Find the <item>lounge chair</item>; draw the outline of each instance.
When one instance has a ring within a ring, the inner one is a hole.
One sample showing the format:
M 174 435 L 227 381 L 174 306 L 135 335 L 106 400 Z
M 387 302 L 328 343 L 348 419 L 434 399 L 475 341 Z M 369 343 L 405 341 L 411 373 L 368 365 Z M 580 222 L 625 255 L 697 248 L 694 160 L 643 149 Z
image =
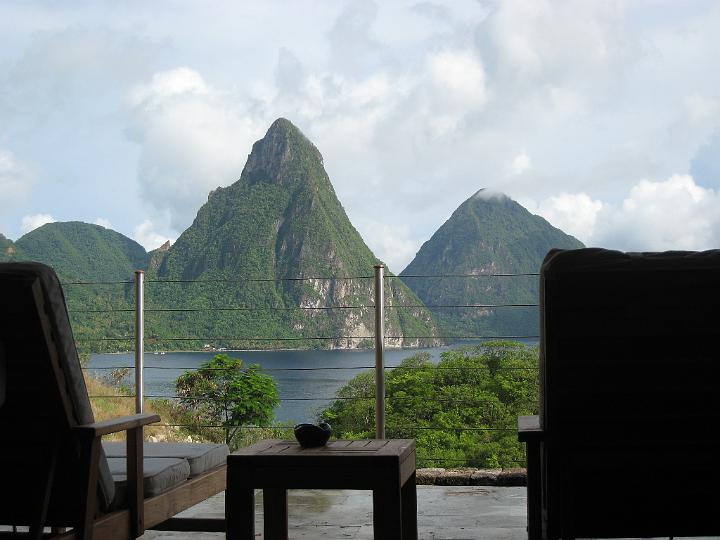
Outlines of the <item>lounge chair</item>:
M 630 254 L 597 249 L 549 252 L 542 266 L 540 280 L 541 339 L 540 344 L 541 395 L 539 416 L 519 418 L 519 439 L 527 443 L 528 475 L 528 530 L 530 539 L 696 536 L 720 535 L 720 482 L 718 430 L 720 418 L 719 386 L 720 374 L 720 251 Z
M 6 370 L 5 402 L 0 408 L 0 525 L 13 527 L 8 534 L 18 527 L 26 527 L 31 538 L 40 538 L 51 527 L 55 538 L 129 539 L 141 535 L 146 528 L 186 530 L 224 530 L 222 521 L 172 518 L 179 512 L 226 489 L 225 445 L 182 445 L 143 443 L 143 426 L 160 421 L 159 415 L 140 414 L 99 422 L 94 421 L 59 281 L 51 268 L 37 263 L 2 263 L 0 268 L 0 349 Z M 102 435 L 127 431 L 127 443 L 101 443 Z
M 6 365 L 3 347 L 0 344 L 0 407 L 2 406 L 5 400 L 6 388 Z

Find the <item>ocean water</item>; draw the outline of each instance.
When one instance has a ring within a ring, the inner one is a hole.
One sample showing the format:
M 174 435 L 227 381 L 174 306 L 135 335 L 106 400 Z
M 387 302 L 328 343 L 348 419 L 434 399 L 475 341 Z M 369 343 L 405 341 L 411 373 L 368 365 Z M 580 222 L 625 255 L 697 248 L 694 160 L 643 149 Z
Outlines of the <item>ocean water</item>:
M 332 401 L 338 389 L 360 372 L 375 369 L 375 350 L 284 350 L 280 351 L 224 351 L 230 356 L 240 358 L 247 364 L 258 364 L 277 381 L 281 402 L 275 411 L 275 421 L 296 423 L 305 422 L 315 422 L 320 411 Z M 149 397 L 171 397 L 175 395 L 175 380 L 188 369 L 197 368 L 202 363 L 211 359 L 218 352 L 168 352 L 164 354 L 156 353 L 146 353 L 144 375 L 145 395 Z M 92 355 L 87 366 L 93 376 L 103 378 L 113 367 L 134 367 L 134 355 L 130 353 Z M 439 361 L 441 353 L 453 346 L 419 349 L 385 350 L 385 367 L 397 366 L 406 358 L 418 352 L 428 352 L 434 362 Z M 134 372 L 130 371 L 127 382 L 134 385 Z

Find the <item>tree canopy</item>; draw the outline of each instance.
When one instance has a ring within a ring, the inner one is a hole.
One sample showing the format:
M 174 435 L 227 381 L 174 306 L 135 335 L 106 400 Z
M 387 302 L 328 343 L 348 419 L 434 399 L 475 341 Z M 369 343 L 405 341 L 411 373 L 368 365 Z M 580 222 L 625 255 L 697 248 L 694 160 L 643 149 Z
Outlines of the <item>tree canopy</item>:
M 386 437 L 391 438 L 416 438 L 418 450 L 418 465 L 423 466 L 517 467 L 524 463 L 524 451 L 517 439 L 517 416 L 538 413 L 538 348 L 516 342 L 496 341 L 477 346 L 461 347 L 443 353 L 439 364 L 433 364 L 428 353 L 418 353 L 404 360 L 399 367 L 386 371 Z M 337 398 L 321 415 L 322 419 L 331 423 L 338 437 L 345 438 L 375 437 L 375 388 L 373 372 L 362 372 L 337 391 Z
M 242 359 L 229 357 L 225 354 L 218 354 L 209 361 L 203 363 L 197 371 L 186 372 L 176 380 L 176 391 L 181 398 L 180 404 L 191 412 L 200 423 L 214 425 L 218 425 L 226 444 L 231 445 L 241 427 L 250 425 L 268 427 L 274 418 L 274 409 L 279 403 L 279 396 L 275 380 L 270 376 L 260 372 L 260 367 L 256 364 L 245 367 Z

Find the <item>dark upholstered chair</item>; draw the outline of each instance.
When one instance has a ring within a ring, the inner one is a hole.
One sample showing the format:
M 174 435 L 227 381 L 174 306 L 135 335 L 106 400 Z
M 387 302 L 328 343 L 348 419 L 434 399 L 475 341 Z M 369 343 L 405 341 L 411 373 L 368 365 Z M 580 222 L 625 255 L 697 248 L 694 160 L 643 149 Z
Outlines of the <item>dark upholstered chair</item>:
M 550 251 L 542 265 L 540 281 L 541 340 L 540 345 L 541 399 L 539 416 L 519 418 L 519 440 L 527 442 L 529 538 L 697 536 L 720 535 L 720 467 L 720 436 L 720 251 L 629 254 L 597 249 Z
M 6 390 L 6 364 L 3 347 L 0 344 L 0 406 L 1 408 L 5 400 Z
M 38 263 L 2 263 L 0 267 L 0 373 L 5 384 L 4 401 L 0 411 L 0 526 L 29 527 L 29 537 L 40 538 L 44 527 L 52 527 L 55 531 L 71 528 L 54 536 L 64 538 L 126 539 L 140 536 L 145 528 L 177 528 L 181 530 L 222 530 L 223 523 L 208 524 L 207 520 L 180 521 L 175 514 L 225 489 L 227 448 L 223 445 L 180 445 L 143 442 L 143 426 L 161 420 L 157 415 L 141 414 L 100 422 L 94 420 L 69 321 L 62 289 L 53 269 Z M 101 443 L 101 435 L 127 430 L 127 443 Z

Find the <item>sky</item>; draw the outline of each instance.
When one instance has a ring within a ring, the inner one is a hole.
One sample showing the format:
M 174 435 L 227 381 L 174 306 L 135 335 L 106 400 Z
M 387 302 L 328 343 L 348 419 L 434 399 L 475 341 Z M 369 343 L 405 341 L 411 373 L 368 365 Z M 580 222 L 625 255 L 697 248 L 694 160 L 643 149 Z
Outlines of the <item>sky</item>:
M 86 221 L 117 230 L 151 249 L 176 238 L 189 226 L 211 190 L 237 181 L 253 144 L 277 117 L 287 117 L 317 145 L 340 202 L 370 248 L 396 272 L 402 271 L 419 249 L 463 201 L 482 188 L 502 192 L 588 245 L 635 251 L 720 248 L 720 2 L 695 0 L 497 0 L 402 1 L 276 0 L 233 2 L 0 0 L 0 232 L 12 240 L 48 221 Z

